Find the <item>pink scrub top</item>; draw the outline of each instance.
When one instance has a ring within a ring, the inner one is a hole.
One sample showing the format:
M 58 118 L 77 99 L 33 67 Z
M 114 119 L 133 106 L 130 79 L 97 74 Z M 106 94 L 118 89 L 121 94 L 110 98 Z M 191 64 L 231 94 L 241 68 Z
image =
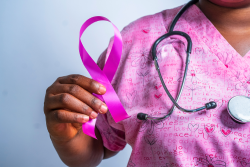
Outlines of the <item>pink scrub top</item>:
M 98 115 L 97 125 L 102 137 L 104 146 L 108 149 L 114 151 L 119 151 L 123 149 L 127 142 L 132 148 L 132 152 L 127 167 L 193 167 L 197 166 L 201 167 L 250 167 L 250 124 L 240 124 L 233 121 L 230 117 L 227 111 L 227 103 L 234 95 L 250 95 L 250 52 L 243 57 L 230 45 L 195 4 L 186 11 L 177 23 L 174 30 L 178 31 L 182 31 L 190 35 L 193 43 L 192 53 L 185 86 L 179 104 L 185 108 L 190 109 L 200 107 L 210 101 L 216 101 L 218 105 L 216 109 L 189 114 L 175 109 L 174 113 L 168 119 L 161 121 L 150 121 L 152 120 L 141 121 L 137 119 L 137 114 L 141 112 L 146 113 L 152 116 L 160 116 L 168 113 L 170 109 L 173 105 L 164 90 L 162 86 L 150 54 L 150 49 L 155 40 L 167 32 L 170 24 L 174 17 L 180 9 L 180 7 L 173 9 L 163 11 L 159 13 L 141 18 L 133 22 L 122 30 L 123 42 L 123 52 L 120 64 L 112 83 L 121 101 L 127 112 L 131 117 L 116 124 L 110 114 Z M 162 42 L 157 49 L 157 54 L 161 71 L 165 82 L 173 96 L 176 97 L 177 91 L 180 85 L 184 69 L 185 57 L 185 51 L 187 43 L 184 39 L 178 36 L 174 36 Z M 106 52 L 102 54 L 98 61 L 98 65 L 102 68 L 110 50 L 110 46 Z

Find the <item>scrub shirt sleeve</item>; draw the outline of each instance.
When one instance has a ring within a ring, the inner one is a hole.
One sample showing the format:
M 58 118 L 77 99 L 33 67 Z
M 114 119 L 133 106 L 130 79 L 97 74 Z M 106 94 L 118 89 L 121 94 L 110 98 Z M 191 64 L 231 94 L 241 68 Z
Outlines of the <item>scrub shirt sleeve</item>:
M 123 150 L 126 145 L 125 137 L 125 133 L 123 131 L 116 129 L 110 125 L 110 123 L 108 117 L 112 117 L 111 116 L 108 112 L 107 114 L 99 114 L 97 118 L 96 126 L 98 129 L 101 135 L 103 142 L 104 147 L 112 151 L 119 152 L 117 151 Z M 97 65 L 102 69 L 103 69 L 106 61 L 107 53 L 108 52 L 109 52 L 109 48 L 107 52 L 107 50 L 104 51 L 99 58 L 97 62 Z

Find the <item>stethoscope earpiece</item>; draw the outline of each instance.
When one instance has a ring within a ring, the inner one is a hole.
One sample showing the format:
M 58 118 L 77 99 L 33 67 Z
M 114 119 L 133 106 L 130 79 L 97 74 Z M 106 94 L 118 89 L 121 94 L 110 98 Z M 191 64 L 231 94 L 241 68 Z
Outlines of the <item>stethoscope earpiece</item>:
M 214 109 L 218 106 L 217 105 L 216 102 L 212 101 L 210 102 L 205 104 L 205 106 L 207 110 Z
M 137 119 L 141 120 L 144 121 L 142 120 L 147 120 L 148 115 L 143 113 L 138 113 L 137 115 Z

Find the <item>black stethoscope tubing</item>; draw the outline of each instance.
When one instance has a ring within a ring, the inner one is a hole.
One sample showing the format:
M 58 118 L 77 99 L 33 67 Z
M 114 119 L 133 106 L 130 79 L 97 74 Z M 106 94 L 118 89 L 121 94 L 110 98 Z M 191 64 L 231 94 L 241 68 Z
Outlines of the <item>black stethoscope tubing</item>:
M 205 104 L 205 106 L 195 109 L 190 110 L 182 108 L 178 103 L 180 97 L 182 93 L 185 82 L 188 69 L 189 59 L 191 53 L 192 47 L 192 41 L 189 35 L 183 32 L 179 31 L 173 31 L 176 24 L 179 19 L 182 15 L 189 7 L 198 2 L 198 0 L 192 0 L 186 4 L 178 13 L 173 20 L 170 26 L 169 31 L 169 32 L 165 34 L 156 40 L 152 47 L 152 50 L 151 50 L 155 66 L 157 71 L 163 87 L 168 96 L 173 103 L 174 105 L 171 109 L 169 113 L 167 115 L 160 117 L 154 117 L 147 115 L 149 114 L 142 113 L 138 113 L 137 118 L 140 120 L 148 120 L 146 119 L 155 120 L 161 120 L 165 119 L 170 116 L 173 112 L 175 108 L 175 107 L 184 112 L 192 113 L 200 111 L 206 109 L 206 110 L 213 109 L 217 107 L 216 103 L 212 101 L 208 103 Z M 187 45 L 185 69 L 182 81 L 181 87 L 179 91 L 176 99 L 174 99 L 169 91 L 166 86 L 161 74 L 157 59 L 156 51 L 158 44 L 168 37 L 172 36 L 173 35 L 179 35 L 183 37 L 187 40 Z

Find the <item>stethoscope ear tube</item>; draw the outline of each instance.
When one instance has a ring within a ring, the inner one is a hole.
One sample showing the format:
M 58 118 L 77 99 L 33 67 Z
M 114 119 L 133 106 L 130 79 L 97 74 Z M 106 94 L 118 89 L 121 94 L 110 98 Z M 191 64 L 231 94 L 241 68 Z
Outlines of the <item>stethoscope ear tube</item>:
M 185 109 L 180 106 L 179 107 L 178 101 L 183 90 L 185 83 L 187 72 L 188 71 L 189 59 L 192 47 L 192 42 L 190 37 L 186 33 L 177 31 L 173 31 L 173 32 L 166 34 L 158 39 L 154 44 L 152 48 L 152 55 L 154 59 L 154 64 L 157 71 L 163 87 L 168 96 L 173 103 L 174 105 L 168 114 L 162 117 L 153 117 L 146 115 L 148 114 L 140 113 L 136 117 L 140 120 L 145 120 L 149 119 L 154 120 L 160 120 L 164 119 L 168 117 L 172 114 L 175 107 L 184 112 L 186 112 L 191 113 L 200 111 L 206 109 L 206 110 L 213 109 L 217 107 L 217 104 L 214 102 L 213 101 L 205 104 L 205 106 L 201 107 L 196 109 L 190 110 Z M 156 49 L 158 44 L 163 40 L 172 35 L 178 35 L 182 36 L 186 38 L 188 43 L 187 48 L 187 50 L 186 55 L 187 53 L 186 60 L 185 69 L 183 78 L 180 90 L 177 96 L 177 98 L 176 100 L 174 99 L 166 86 L 160 71 L 160 68 L 157 61 Z
M 189 58 L 192 50 L 192 41 L 189 35 L 183 32 L 177 31 L 173 31 L 174 27 L 178 20 L 185 11 L 192 5 L 197 2 L 199 1 L 197 0 L 192 0 L 188 3 L 181 9 L 172 22 L 169 32 L 165 34 L 156 40 L 152 47 L 152 48 L 151 52 L 153 57 L 154 63 L 163 87 L 168 96 L 173 103 L 174 105 L 168 114 L 162 117 L 152 117 L 148 115 L 143 113 L 139 113 L 136 117 L 140 120 L 148 120 L 146 119 L 155 120 L 161 120 L 166 118 L 170 116 L 173 112 L 176 106 L 180 111 L 191 113 L 199 111 L 206 109 L 206 110 L 213 109 L 217 107 L 217 105 L 214 101 L 205 104 L 205 106 L 196 109 L 190 110 L 185 109 L 180 106 L 179 106 L 178 102 L 184 87 L 188 69 L 189 62 Z M 181 87 L 177 96 L 176 100 L 174 99 L 169 91 L 166 86 L 160 71 L 160 68 L 157 61 L 157 47 L 160 42 L 167 38 L 174 35 L 178 35 L 184 37 L 187 41 L 187 45 L 185 69 L 182 81 Z

